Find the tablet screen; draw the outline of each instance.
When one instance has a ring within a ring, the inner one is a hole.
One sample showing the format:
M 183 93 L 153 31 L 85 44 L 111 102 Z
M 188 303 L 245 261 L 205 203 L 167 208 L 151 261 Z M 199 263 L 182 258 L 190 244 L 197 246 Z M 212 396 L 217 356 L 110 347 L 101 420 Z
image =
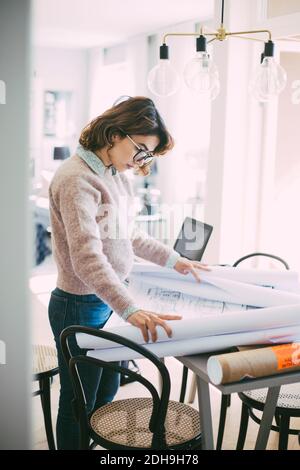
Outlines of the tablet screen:
M 212 226 L 192 218 L 186 217 L 184 221 L 174 246 L 174 250 L 178 252 L 182 256 L 187 258 L 191 260 L 199 261 L 201 260 L 212 232 L 213 228 Z

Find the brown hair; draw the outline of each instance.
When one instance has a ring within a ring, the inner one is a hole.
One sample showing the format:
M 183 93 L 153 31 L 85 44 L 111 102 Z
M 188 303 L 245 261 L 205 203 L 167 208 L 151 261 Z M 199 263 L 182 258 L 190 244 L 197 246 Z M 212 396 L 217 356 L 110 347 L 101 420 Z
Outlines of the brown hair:
M 157 110 L 153 101 L 149 98 L 141 96 L 136 97 L 130 97 L 125 101 L 123 101 L 107 110 L 102 114 L 90 122 L 82 131 L 79 142 L 85 149 L 94 151 L 113 144 L 112 137 L 117 134 L 121 136 L 130 135 L 156 135 L 159 139 L 159 143 L 153 153 L 156 155 L 163 155 L 174 147 L 174 140 L 168 131 L 162 118 Z M 139 168 L 138 173 L 147 176 L 150 172 L 151 163 Z

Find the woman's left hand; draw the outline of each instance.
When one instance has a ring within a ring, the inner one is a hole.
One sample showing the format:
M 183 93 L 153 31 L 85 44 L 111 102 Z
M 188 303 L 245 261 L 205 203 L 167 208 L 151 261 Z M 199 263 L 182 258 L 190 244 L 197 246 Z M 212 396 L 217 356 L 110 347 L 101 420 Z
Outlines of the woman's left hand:
M 201 282 L 200 276 L 199 275 L 197 271 L 199 270 L 210 271 L 210 268 L 205 264 L 203 264 L 198 261 L 193 261 L 186 259 L 188 258 L 180 257 L 177 261 L 174 267 L 175 270 L 180 273 L 186 275 L 190 272 L 195 278 L 197 282 Z

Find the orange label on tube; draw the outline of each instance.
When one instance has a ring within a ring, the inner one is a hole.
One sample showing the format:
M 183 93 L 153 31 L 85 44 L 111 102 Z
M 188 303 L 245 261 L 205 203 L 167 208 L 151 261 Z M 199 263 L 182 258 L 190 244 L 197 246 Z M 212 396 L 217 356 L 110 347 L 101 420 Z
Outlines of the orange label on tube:
M 276 356 L 277 360 L 278 370 L 296 366 L 300 366 L 300 343 L 293 343 L 289 344 L 281 345 L 272 347 L 272 350 Z

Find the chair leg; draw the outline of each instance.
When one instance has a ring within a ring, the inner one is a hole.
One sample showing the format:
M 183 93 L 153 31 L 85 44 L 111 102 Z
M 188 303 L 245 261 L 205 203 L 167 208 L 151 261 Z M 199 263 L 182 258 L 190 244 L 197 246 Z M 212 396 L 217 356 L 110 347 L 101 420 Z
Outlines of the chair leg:
M 283 414 L 280 416 L 279 437 L 279 441 L 278 450 L 287 450 L 288 446 L 289 431 L 290 421 L 290 416 L 288 415 Z
M 196 374 L 194 373 L 193 372 L 191 384 L 190 391 L 188 399 L 188 403 L 192 403 L 194 402 L 197 389 Z
M 224 395 L 222 393 L 219 423 L 218 434 L 217 439 L 216 450 L 221 450 L 223 439 L 225 426 L 227 410 L 229 400 L 230 396 Z
M 243 450 L 245 442 L 247 432 L 249 417 L 249 411 L 247 406 L 243 402 L 242 407 L 240 426 L 236 450 Z
M 186 391 L 187 382 L 188 374 L 188 368 L 185 366 L 183 366 L 182 381 L 180 395 L 180 399 L 178 400 L 182 403 L 184 403 Z
M 227 395 L 227 407 L 230 407 L 231 405 L 231 394 L 229 395 Z
M 39 383 L 41 393 L 40 395 L 43 412 L 45 428 L 47 439 L 49 450 L 55 450 L 55 443 L 53 433 L 52 422 L 51 411 L 50 388 L 50 377 L 40 378 Z
M 94 448 L 96 448 L 98 444 L 94 441 L 92 441 L 89 445 L 89 450 L 94 450 Z

